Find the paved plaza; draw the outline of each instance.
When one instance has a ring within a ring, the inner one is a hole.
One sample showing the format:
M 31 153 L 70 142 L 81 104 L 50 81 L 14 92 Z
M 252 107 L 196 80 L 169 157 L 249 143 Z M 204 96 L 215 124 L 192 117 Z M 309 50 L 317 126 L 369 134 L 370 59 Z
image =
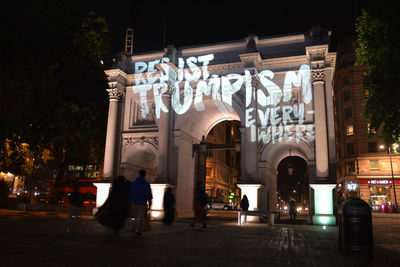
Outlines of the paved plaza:
M 375 255 L 373 259 L 358 255 L 347 255 L 337 250 L 337 227 L 328 227 L 324 230 L 321 226 L 299 225 L 276 225 L 272 227 L 265 224 L 249 224 L 239 227 L 236 222 L 228 219 L 224 220 L 210 219 L 207 230 L 201 230 L 199 224 L 194 228 L 189 227 L 189 220 L 180 220 L 168 227 L 159 222 L 152 222 L 152 229 L 139 238 L 131 234 L 131 222 L 128 222 L 122 232 L 118 235 L 98 224 L 89 213 L 83 214 L 83 231 L 73 231 L 68 234 L 65 230 L 67 214 L 54 212 L 29 212 L 0 210 L 0 266 L 380 266 L 400 266 L 400 215 L 373 215 L 374 227 Z

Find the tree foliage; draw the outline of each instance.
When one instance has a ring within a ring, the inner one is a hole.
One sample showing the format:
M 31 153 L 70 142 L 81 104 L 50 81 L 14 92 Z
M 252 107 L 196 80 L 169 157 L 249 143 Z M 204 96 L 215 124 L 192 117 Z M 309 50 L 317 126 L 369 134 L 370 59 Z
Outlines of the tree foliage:
M 24 3 L 23 9 L 19 3 L 10 6 L 3 18 L 1 42 L 7 46 L 0 51 L 0 117 L 3 129 L 0 134 L 0 148 L 4 148 L 6 140 L 16 147 L 27 144 L 34 157 L 42 157 L 48 150 L 59 163 L 60 171 L 70 161 L 101 163 L 103 156 L 101 147 L 104 146 L 107 107 L 106 80 L 101 60 L 105 61 L 110 44 L 107 22 L 92 11 L 84 18 L 70 6 L 69 1 L 59 0 L 40 0 Z
M 365 80 L 362 88 L 367 97 L 364 114 L 366 118 L 370 120 L 370 131 L 379 133 L 387 144 L 392 144 L 399 141 L 400 137 L 400 70 L 399 66 L 400 58 L 400 17 L 398 13 L 400 9 L 400 1 L 396 0 L 376 0 L 359 18 L 356 24 L 356 29 L 358 36 L 358 41 L 359 47 L 356 51 L 358 65 L 366 64 L 369 70 L 365 74 Z

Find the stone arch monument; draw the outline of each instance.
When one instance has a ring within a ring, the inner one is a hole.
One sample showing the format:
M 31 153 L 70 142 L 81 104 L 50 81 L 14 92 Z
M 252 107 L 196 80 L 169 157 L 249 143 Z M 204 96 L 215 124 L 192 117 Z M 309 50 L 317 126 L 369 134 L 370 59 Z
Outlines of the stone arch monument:
M 170 46 L 164 50 L 128 56 L 124 55 L 117 59 L 114 68 L 106 71 L 109 82 L 109 109 L 104 168 L 104 183 L 97 184 L 100 192 L 106 192 L 110 181 L 120 173 L 134 181 L 138 167 L 148 169 L 153 176 L 148 179 L 151 183 L 154 199 L 152 208 L 154 217 L 162 215 L 162 198 L 166 185 L 174 189 L 178 217 L 193 217 L 193 197 L 195 180 L 193 150 L 193 145 L 198 144 L 214 125 L 223 120 L 238 120 L 241 124 L 241 183 L 237 186 L 250 198 L 250 209 L 268 211 L 274 210 L 276 199 L 276 183 L 277 165 L 291 150 L 293 155 L 301 157 L 307 162 L 314 199 L 310 201 L 314 208 L 313 220 L 314 224 L 334 224 L 332 190 L 335 186 L 335 146 L 332 89 L 332 77 L 337 54 L 328 51 L 330 32 L 314 26 L 310 31 L 296 34 L 260 38 L 251 34 L 244 40 L 191 47 L 177 48 Z M 98 206 L 104 197 L 98 195 Z

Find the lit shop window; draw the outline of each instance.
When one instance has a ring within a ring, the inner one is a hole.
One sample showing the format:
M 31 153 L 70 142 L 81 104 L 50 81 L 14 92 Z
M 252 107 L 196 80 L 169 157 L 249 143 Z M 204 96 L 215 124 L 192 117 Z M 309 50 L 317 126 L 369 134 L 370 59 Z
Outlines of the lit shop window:
M 354 134 L 354 128 L 352 124 L 348 125 L 346 127 L 346 135 L 349 136 Z

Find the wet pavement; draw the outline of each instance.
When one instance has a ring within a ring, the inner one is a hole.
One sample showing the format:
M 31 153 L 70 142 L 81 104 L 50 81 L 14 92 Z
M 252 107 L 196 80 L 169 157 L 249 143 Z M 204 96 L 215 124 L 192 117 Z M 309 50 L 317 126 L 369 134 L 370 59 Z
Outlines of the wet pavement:
M 75 225 L 70 234 L 65 231 L 67 214 L 54 212 L 29 212 L 0 210 L 0 266 L 381 266 L 400 266 L 400 215 L 377 215 L 373 216 L 374 228 L 375 252 L 374 258 L 370 259 L 366 256 L 345 254 L 337 249 L 337 227 L 327 227 L 304 225 L 282 225 L 268 226 L 264 224 L 249 224 L 242 226 L 231 220 L 222 220 L 210 219 L 207 230 L 201 230 L 199 224 L 193 228 L 189 227 L 189 221 L 181 220 L 176 222 L 171 226 L 166 226 L 157 221 L 152 222 L 152 229 L 141 237 L 137 237 L 130 232 L 132 222 L 129 221 L 119 235 L 97 223 L 89 213 L 83 215 L 82 231 Z

